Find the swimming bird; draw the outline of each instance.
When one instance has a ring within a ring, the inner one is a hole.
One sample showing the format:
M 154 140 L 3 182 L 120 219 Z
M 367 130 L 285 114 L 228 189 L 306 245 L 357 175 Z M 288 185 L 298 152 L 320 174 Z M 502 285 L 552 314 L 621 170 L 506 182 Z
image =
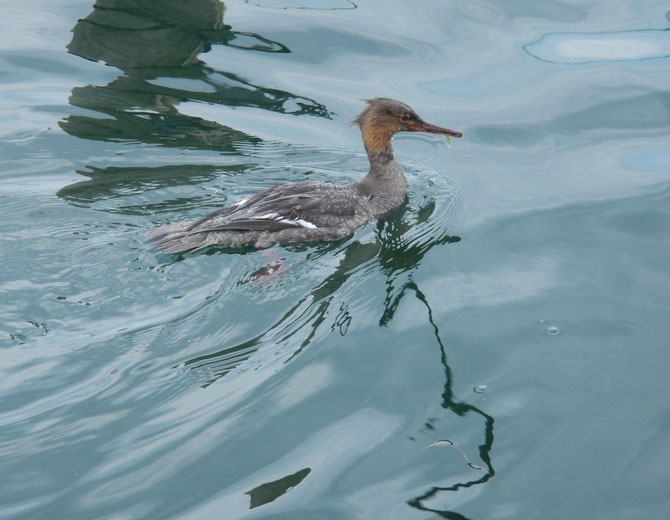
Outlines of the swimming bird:
M 419 117 L 413 109 L 404 103 L 387 98 L 365 99 L 367 105 L 352 123 L 359 125 L 370 164 L 369 172 L 359 181 L 341 185 L 311 181 L 284 183 L 249 196 L 233 204 L 216 210 L 196 221 L 169 225 L 158 228 L 149 234 L 148 240 L 154 241 L 157 248 L 168 253 L 180 253 L 193 252 L 209 246 L 253 246 L 262 249 L 273 245 L 336 240 L 349 235 L 372 219 L 385 215 L 400 205 L 406 196 L 406 178 L 394 160 L 391 139 L 395 133 L 405 131 L 439 134 L 459 138 L 462 133 L 430 124 Z

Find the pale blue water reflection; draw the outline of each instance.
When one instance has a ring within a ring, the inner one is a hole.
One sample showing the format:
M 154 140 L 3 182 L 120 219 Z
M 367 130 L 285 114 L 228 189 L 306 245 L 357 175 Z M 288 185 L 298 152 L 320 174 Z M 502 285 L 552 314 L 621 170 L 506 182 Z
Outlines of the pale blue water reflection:
M 664 2 L 517 2 L 481 0 L 459 4 L 431 1 L 409 8 L 405 2 L 278 2 L 201 0 L 193 10 L 177 2 L 29 2 L 5 8 L 0 21 L 0 220 L 2 271 L 0 278 L 0 469 L 0 518 L 207 518 L 663 518 L 669 508 L 663 462 L 670 454 L 666 385 L 670 234 L 670 103 L 665 46 L 669 11 Z M 280 278 L 255 280 L 268 260 L 254 251 L 213 250 L 180 258 L 156 253 L 143 240 L 149 230 L 164 223 L 191 219 L 274 183 L 310 179 L 348 183 L 368 167 L 358 132 L 347 124 L 363 106 L 358 99 L 378 95 L 402 99 L 431 121 L 464 131 L 464 138 L 450 144 L 430 136 L 400 135 L 393 146 L 410 184 L 407 202 L 398 212 L 336 243 L 274 248 L 286 269 Z
M 622 61 L 666 58 L 670 57 L 670 30 L 652 30 L 630 31 L 596 34 L 552 34 L 544 36 L 537 42 L 524 47 L 531 55 L 544 60 L 557 63 L 588 63 L 596 61 Z

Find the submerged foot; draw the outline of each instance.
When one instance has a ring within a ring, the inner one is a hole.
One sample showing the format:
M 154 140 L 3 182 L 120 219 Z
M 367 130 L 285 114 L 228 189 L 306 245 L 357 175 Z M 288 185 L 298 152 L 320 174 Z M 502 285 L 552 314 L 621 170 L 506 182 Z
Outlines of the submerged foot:
M 279 280 L 283 275 L 289 271 L 288 267 L 282 262 L 286 259 L 275 251 L 264 249 L 260 249 L 259 251 L 267 260 L 266 266 L 256 271 L 255 271 L 250 280 L 254 285 L 269 285 Z

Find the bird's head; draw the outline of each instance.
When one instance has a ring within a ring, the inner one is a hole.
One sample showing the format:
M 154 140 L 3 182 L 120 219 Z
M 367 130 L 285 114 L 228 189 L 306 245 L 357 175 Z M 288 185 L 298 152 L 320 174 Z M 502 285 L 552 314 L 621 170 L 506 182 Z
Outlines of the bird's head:
M 458 138 L 462 136 L 461 132 L 456 131 L 430 124 L 421 119 L 412 108 L 401 102 L 387 98 L 375 98 L 366 100 L 367 106 L 354 120 L 352 124 L 357 124 L 361 130 L 366 149 L 371 150 L 383 149 L 389 144 L 393 134 L 404 131 L 433 133 Z

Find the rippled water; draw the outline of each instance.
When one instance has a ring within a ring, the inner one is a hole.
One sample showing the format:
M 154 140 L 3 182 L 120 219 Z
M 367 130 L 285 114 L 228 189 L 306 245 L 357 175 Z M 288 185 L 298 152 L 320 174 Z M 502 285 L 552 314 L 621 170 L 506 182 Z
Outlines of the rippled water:
M 578 518 L 659 519 L 670 511 L 664 462 L 670 454 L 667 390 L 670 228 L 670 25 L 667 2 L 549 2 L 381 2 L 273 0 L 187 3 L 108 0 L 61 2 L 28 1 L 2 8 L 0 50 L 0 396 L 0 519 L 381 518 Z M 368 167 L 357 130 L 347 124 L 362 108 L 361 97 L 397 97 L 429 121 L 464 131 L 452 144 L 431 135 L 398 135 L 393 146 L 410 184 L 407 201 L 397 212 L 339 242 L 275 248 L 268 254 L 218 249 L 177 257 L 155 252 L 144 238 L 157 225 L 191 219 L 275 183 L 308 179 L 344 183 L 358 178 Z M 262 276 L 267 263 L 281 260 L 280 276 Z

